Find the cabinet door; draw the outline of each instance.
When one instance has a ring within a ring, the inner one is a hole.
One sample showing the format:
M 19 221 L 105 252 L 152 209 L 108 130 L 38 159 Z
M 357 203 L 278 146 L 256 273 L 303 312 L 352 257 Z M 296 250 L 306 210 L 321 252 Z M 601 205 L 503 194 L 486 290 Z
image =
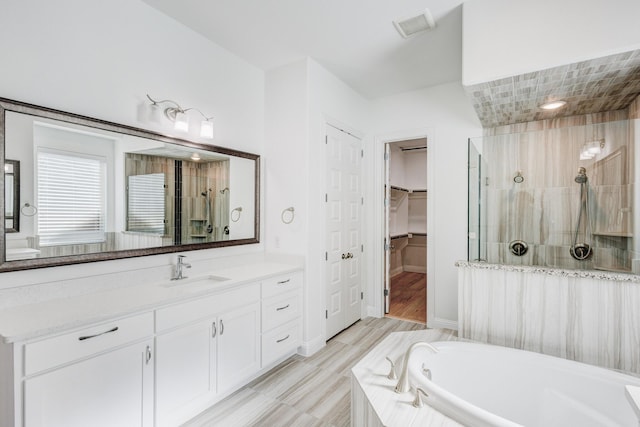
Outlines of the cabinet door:
M 157 350 L 156 371 L 156 417 L 158 425 L 172 425 L 184 420 L 183 414 L 193 414 L 193 410 L 213 399 L 216 393 L 215 372 L 215 363 L 217 326 L 215 318 L 157 336 L 156 341 Z
M 154 365 L 152 342 L 148 341 L 119 349 L 24 380 L 25 396 L 24 410 L 26 427 L 52 426 L 69 427 L 153 426 L 153 397 Z
M 260 369 L 260 308 L 259 303 L 254 303 L 241 308 L 223 313 L 219 316 L 218 354 L 218 391 L 223 392 L 249 377 Z

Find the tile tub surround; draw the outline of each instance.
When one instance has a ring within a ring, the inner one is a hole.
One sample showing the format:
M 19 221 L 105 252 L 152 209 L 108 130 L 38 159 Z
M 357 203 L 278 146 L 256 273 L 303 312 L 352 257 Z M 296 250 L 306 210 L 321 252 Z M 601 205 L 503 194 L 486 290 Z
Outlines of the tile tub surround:
M 351 409 L 352 427 L 400 427 L 435 426 L 450 427 L 462 425 L 427 405 L 421 408 L 412 407 L 414 392 L 397 394 L 394 390 L 397 380 L 390 380 L 386 377 L 389 372 L 390 364 L 384 357 L 389 357 L 393 360 L 398 360 L 412 343 L 420 341 L 430 342 L 456 340 L 455 333 L 449 330 L 431 329 L 419 331 L 391 333 L 352 368 L 351 393 L 352 404 Z
M 458 287 L 459 337 L 471 340 L 532 351 L 640 375 L 640 277 L 635 275 L 595 271 L 573 270 L 467 262 L 458 262 Z

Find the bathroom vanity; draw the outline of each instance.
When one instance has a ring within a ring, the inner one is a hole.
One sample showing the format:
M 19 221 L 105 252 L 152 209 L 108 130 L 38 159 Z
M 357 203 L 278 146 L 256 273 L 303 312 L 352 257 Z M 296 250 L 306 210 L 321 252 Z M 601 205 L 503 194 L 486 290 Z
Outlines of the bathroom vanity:
M 50 299 L 0 310 L 0 425 L 5 426 L 161 426 L 177 425 L 188 420 L 296 352 L 301 340 L 302 288 L 303 274 L 300 267 L 286 264 L 264 262 L 217 270 L 212 274 L 181 280 L 123 287 L 64 298 Z

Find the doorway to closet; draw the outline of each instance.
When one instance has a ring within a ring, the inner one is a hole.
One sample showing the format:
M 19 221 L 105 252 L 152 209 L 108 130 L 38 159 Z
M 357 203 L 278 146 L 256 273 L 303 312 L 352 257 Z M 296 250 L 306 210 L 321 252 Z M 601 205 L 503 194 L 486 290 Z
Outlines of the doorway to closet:
M 386 236 L 385 247 L 385 316 L 426 324 L 427 256 L 427 137 L 407 140 L 385 143 L 385 232 Z

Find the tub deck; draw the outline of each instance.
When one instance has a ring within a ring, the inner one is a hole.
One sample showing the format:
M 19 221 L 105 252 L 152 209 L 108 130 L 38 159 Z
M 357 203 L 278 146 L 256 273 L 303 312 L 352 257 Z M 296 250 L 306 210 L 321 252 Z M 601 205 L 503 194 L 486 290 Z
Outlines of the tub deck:
M 352 368 L 351 393 L 351 413 L 352 427 L 416 427 L 421 426 L 458 427 L 462 425 L 427 405 L 422 408 L 416 408 L 412 406 L 414 394 L 410 393 L 397 394 L 393 391 L 398 380 L 390 380 L 386 377 L 389 372 L 390 366 L 384 357 L 389 357 L 393 360 L 398 360 L 412 343 L 419 341 L 431 342 L 457 340 L 455 331 L 439 329 L 430 329 L 409 332 L 391 333 L 375 347 L 357 364 Z

